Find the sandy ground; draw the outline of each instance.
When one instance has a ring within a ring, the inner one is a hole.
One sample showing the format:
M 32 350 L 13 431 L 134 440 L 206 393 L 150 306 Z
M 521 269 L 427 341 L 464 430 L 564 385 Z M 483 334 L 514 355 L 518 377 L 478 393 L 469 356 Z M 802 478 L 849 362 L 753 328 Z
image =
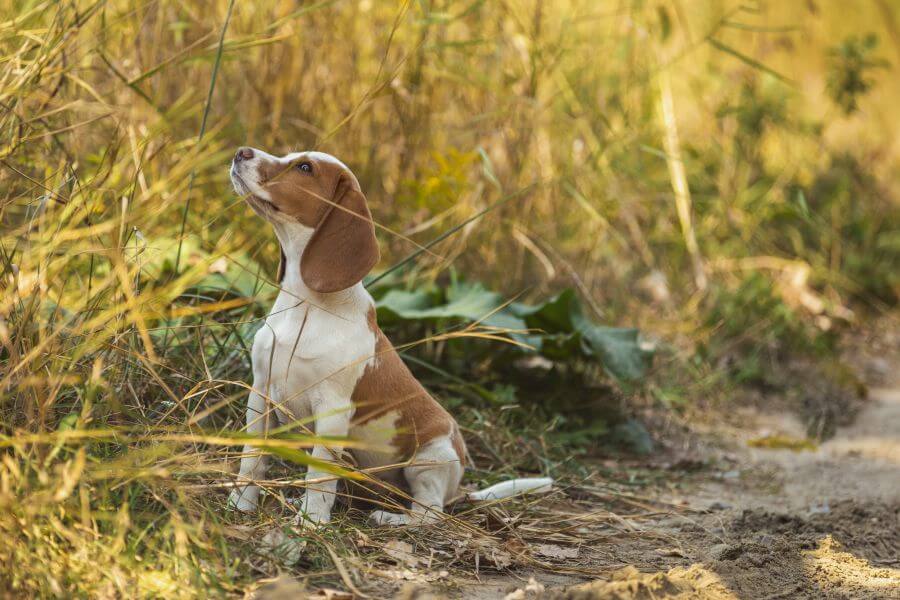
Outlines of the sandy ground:
M 614 599 L 690 598 L 708 599 L 841 598 L 900 598 L 900 363 L 890 373 L 891 385 L 870 390 L 870 398 L 851 425 L 839 429 L 833 438 L 812 451 L 750 448 L 745 441 L 764 432 L 802 439 L 805 431 L 799 421 L 783 414 L 748 414 L 748 425 L 732 432 L 737 439 L 729 456 L 729 470 L 703 475 L 666 499 L 686 509 L 639 523 L 640 533 L 610 541 L 602 553 L 610 566 L 626 564 L 601 579 L 586 581 L 571 575 L 536 574 L 530 586 L 527 573 L 482 578 L 454 590 L 443 590 L 447 597 L 479 598 Z M 412 591 L 407 597 L 429 597 Z

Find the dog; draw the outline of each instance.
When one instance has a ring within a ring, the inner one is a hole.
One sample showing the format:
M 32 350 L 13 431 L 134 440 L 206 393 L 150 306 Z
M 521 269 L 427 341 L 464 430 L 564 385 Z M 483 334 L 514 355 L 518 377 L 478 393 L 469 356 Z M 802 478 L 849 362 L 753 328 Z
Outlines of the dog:
M 343 439 L 357 468 L 372 470 L 388 488 L 400 489 L 413 498 L 410 509 L 399 514 L 376 509 L 369 520 L 378 525 L 400 525 L 438 520 L 446 503 L 457 496 L 466 463 L 466 447 L 457 422 L 419 383 L 377 325 L 374 301 L 361 282 L 380 259 L 375 230 L 365 195 L 352 171 L 336 157 L 314 150 L 277 157 L 251 147 L 240 147 L 233 158 L 230 173 L 233 186 L 257 214 L 273 226 L 282 251 L 277 279 L 281 289 L 268 317 L 255 336 L 251 352 L 253 381 L 246 411 L 246 432 L 265 437 L 276 418 L 279 424 L 311 423 L 316 437 L 334 440 L 313 447 L 306 477 L 307 489 L 299 504 L 298 523 L 316 525 L 329 523 L 338 485 L 327 467 L 341 455 Z M 249 443 L 244 448 L 236 487 L 230 492 L 229 505 L 244 513 L 256 510 L 260 491 L 255 482 L 265 477 L 268 458 Z M 496 498 L 550 486 L 550 479 L 527 479 L 510 481 L 479 492 L 477 498 Z

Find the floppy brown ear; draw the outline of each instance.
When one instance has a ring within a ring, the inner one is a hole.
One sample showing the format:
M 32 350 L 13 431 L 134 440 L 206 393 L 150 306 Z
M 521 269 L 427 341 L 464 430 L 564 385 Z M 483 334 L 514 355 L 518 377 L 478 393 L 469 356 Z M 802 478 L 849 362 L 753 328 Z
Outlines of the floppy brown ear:
M 332 201 L 316 228 L 302 255 L 300 267 L 303 280 L 308 287 L 317 292 L 324 293 L 334 292 L 349 288 L 362 280 L 378 261 L 379 253 L 371 216 L 364 196 L 351 176 L 344 174 L 339 180 Z

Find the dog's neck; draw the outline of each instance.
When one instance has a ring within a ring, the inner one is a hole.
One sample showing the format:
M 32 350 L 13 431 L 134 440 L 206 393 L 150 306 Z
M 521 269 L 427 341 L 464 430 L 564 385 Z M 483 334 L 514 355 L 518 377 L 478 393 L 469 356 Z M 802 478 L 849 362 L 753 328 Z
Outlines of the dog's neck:
M 284 256 L 283 275 L 280 284 L 283 290 L 302 299 L 310 296 L 312 292 L 303 282 L 300 270 L 301 257 L 314 232 L 313 228 L 294 223 L 281 223 L 275 222 L 273 225 Z
M 300 265 L 302 255 L 314 232 L 313 228 L 296 223 L 284 223 L 274 222 L 273 226 L 284 254 L 284 274 L 280 284 L 283 294 L 287 294 L 298 300 L 310 299 L 315 305 L 339 305 L 344 304 L 363 290 L 361 282 L 347 289 L 332 293 L 322 293 L 316 292 L 308 287 L 303 280 Z

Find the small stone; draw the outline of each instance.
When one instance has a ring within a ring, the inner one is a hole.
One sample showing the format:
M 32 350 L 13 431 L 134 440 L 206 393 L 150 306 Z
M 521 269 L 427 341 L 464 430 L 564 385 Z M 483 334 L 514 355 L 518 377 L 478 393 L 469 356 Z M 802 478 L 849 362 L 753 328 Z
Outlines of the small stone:
M 819 504 L 811 504 L 808 511 L 812 514 L 826 514 L 830 513 L 830 507 L 827 500 Z

